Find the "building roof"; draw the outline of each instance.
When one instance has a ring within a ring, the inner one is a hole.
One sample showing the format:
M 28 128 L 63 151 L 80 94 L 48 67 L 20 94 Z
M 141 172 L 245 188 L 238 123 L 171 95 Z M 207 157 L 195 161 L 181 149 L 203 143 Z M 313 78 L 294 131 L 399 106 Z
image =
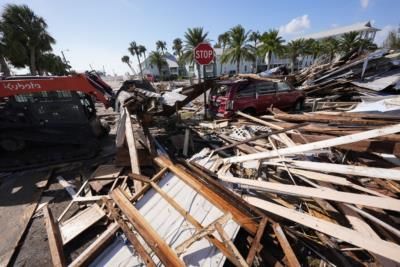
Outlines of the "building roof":
M 350 25 L 347 26 L 334 28 L 326 31 L 316 33 L 303 36 L 300 38 L 309 39 L 320 39 L 337 36 L 346 33 L 353 31 L 354 31 L 358 32 L 367 30 L 372 31 L 377 31 L 381 30 L 371 26 L 371 24 L 368 20 L 367 22 L 363 22 Z

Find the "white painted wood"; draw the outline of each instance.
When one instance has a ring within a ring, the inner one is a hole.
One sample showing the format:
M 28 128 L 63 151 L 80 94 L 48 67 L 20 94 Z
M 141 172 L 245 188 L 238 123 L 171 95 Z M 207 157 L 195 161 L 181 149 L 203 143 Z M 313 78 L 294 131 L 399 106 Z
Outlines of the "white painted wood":
M 276 151 L 261 152 L 247 155 L 239 156 L 232 157 L 224 159 L 224 163 L 235 163 L 247 161 L 252 160 L 260 160 L 262 159 L 278 157 L 278 155 L 284 156 L 285 155 L 289 155 L 301 153 L 313 150 L 325 148 L 352 143 L 368 139 L 395 133 L 400 132 L 400 123 L 395 125 L 389 126 L 381 128 L 348 135 L 320 141 L 280 149 Z
M 56 178 L 60 185 L 64 186 L 63 187 L 68 193 L 73 199 L 76 194 L 75 187 L 75 186 L 71 184 L 71 183 L 67 181 L 61 176 L 57 176 Z
M 392 180 L 400 181 L 400 169 L 393 169 L 372 167 L 362 166 L 349 165 L 329 163 L 306 161 L 289 160 L 285 160 L 288 167 L 293 167 L 302 169 L 320 171 L 324 172 L 351 175 L 366 177 L 374 178 L 378 178 Z M 265 164 L 270 164 L 269 162 L 265 162 Z
M 261 181 L 230 177 L 221 175 L 217 177 L 226 182 L 250 186 L 264 191 L 273 192 L 289 195 L 317 198 L 341 202 L 354 204 L 396 211 L 400 211 L 400 200 L 392 198 L 385 198 L 367 195 L 365 194 L 360 194 L 337 191 L 329 188 L 324 187 L 314 188 L 302 186 L 283 184 Z
M 400 246 L 391 242 L 380 239 L 372 239 L 368 236 L 348 228 L 302 213 L 255 197 L 245 195 L 243 196 L 246 201 L 255 206 L 282 217 L 311 228 L 349 243 L 392 260 L 400 263 Z

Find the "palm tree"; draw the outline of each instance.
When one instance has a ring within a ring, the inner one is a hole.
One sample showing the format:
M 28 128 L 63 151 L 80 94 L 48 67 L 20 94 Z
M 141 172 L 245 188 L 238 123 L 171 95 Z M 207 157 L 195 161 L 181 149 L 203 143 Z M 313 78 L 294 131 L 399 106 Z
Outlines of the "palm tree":
M 167 63 L 165 59 L 163 54 L 162 54 L 158 51 L 153 51 L 152 53 L 151 51 L 149 58 L 150 64 L 157 66 L 158 70 L 160 74 L 161 79 L 163 78 L 162 67 L 166 65 L 167 65 Z
M 39 56 L 45 52 L 53 50 L 52 49 L 51 45 L 55 43 L 54 39 L 47 31 L 47 24 L 43 18 L 37 15 L 26 5 L 7 4 L 2 14 L 2 18 L 0 28 L 3 34 L 3 38 L 5 45 L 11 48 L 7 48 L 10 58 L 9 56 L 10 61 L 16 60 L 17 65 L 21 65 L 23 61 L 25 65 L 29 65 L 30 71 L 32 75 L 37 75 L 37 60 Z M 17 46 L 19 50 L 15 50 Z M 21 55 L 16 55 L 17 52 Z
M 173 40 L 173 44 L 172 49 L 174 52 L 174 54 L 177 58 L 179 69 L 179 75 L 181 75 L 181 73 L 183 62 L 182 54 L 183 52 L 183 42 L 180 38 L 176 38 Z
M 204 32 L 202 27 L 196 27 L 194 28 L 188 28 L 187 32 L 184 35 L 185 40 L 183 41 L 185 42 L 184 51 L 183 57 L 186 62 L 193 63 L 194 61 L 193 52 L 195 47 L 199 44 L 208 41 L 207 37 L 208 33 L 209 32 Z M 201 80 L 200 65 L 196 63 L 196 65 L 198 73 L 198 81 L 200 84 Z
M 229 34 L 230 33 L 226 32 L 221 34 L 218 36 L 218 42 L 222 48 L 222 54 L 226 53 L 225 52 L 226 46 L 228 44 L 229 40 L 230 36 L 229 38 Z M 221 60 L 220 70 L 220 74 L 222 74 L 222 72 L 223 64 Z
M 46 74 L 50 73 L 53 75 L 67 75 L 68 73 L 68 69 L 71 67 L 63 61 L 61 57 L 56 55 L 52 53 L 43 53 L 45 54 L 41 54 L 37 61 L 38 65 L 38 69 L 40 74 L 46 73 Z
M 3 41 L 4 40 L 0 40 L 0 71 L 4 73 L 2 74 L 5 76 L 10 76 L 10 70 L 6 61 L 6 47 Z
M 272 54 L 279 55 L 283 54 L 284 49 L 284 45 L 283 47 L 284 40 L 279 35 L 279 34 L 278 30 L 273 29 L 263 33 L 260 39 L 261 40 L 260 53 L 264 55 L 268 54 L 268 65 L 267 69 L 270 69 Z
M 328 55 L 329 60 L 331 63 L 337 51 L 338 53 L 339 46 L 339 42 L 335 39 L 331 37 L 329 38 L 327 38 L 321 41 L 321 49 L 322 53 Z
M 244 28 L 240 24 L 230 29 L 229 34 L 230 38 L 228 44 L 228 48 L 222 56 L 221 59 L 222 62 L 225 63 L 229 61 L 232 63 L 236 63 L 236 73 L 240 73 L 240 64 L 242 60 L 252 60 L 254 57 L 251 51 L 252 49 L 248 42 L 249 42 L 248 38 L 250 31 L 246 32 Z
M 157 51 L 161 51 L 162 54 L 164 54 L 164 50 L 167 50 L 166 43 L 167 42 L 163 41 L 160 40 L 156 42 L 156 47 Z
M 286 46 L 286 52 L 289 57 L 291 60 L 291 71 L 293 74 L 294 70 L 294 67 L 296 63 L 297 59 L 298 56 L 302 54 L 306 51 L 306 41 L 303 39 L 296 39 L 298 40 L 293 40 L 289 42 Z
M 129 46 L 128 50 L 131 54 L 133 56 L 137 55 L 136 56 L 138 61 L 140 72 L 140 76 L 143 77 L 142 66 L 141 67 L 140 56 L 140 46 L 135 43 L 137 42 L 133 41 L 132 41 Z
M 359 48 L 360 48 L 360 40 L 359 33 L 355 31 L 350 31 L 352 32 L 344 33 L 342 36 L 339 41 L 339 45 L 340 51 L 346 54 L 350 52 Z
M 254 64 L 255 72 L 257 72 L 257 66 L 258 52 L 257 45 L 261 37 L 259 31 L 252 31 L 249 36 L 249 40 L 250 42 L 254 42 L 253 50 L 254 60 Z
M 121 60 L 122 62 L 127 64 L 128 66 L 131 70 L 134 75 L 135 73 L 130 63 L 130 59 L 129 56 L 125 55 L 121 58 Z
M 138 48 L 140 56 L 144 55 L 143 56 L 144 60 L 143 61 L 145 64 L 145 68 L 147 67 L 146 64 L 146 52 L 147 50 L 145 46 L 141 45 L 139 45 Z

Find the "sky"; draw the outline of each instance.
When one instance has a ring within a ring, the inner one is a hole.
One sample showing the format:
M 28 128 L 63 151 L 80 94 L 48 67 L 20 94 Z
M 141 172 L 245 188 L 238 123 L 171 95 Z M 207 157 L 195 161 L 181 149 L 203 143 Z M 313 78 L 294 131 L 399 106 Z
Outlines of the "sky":
M 57 42 L 54 46 L 54 52 L 60 56 L 62 50 L 75 71 L 83 71 L 93 69 L 100 70 L 104 69 L 109 74 L 123 74 L 129 71 L 128 66 L 121 62 L 121 57 L 129 54 L 127 49 L 131 40 L 146 46 L 148 53 L 155 49 L 155 42 L 159 40 L 166 41 L 168 49 L 171 52 L 172 40 L 178 37 L 182 38 L 187 29 L 193 27 L 203 27 L 208 33 L 212 43 L 216 42 L 218 35 L 239 24 L 249 30 L 264 32 L 270 29 L 278 29 L 285 40 L 289 40 L 307 34 L 365 21 L 371 21 L 376 28 L 383 29 L 376 35 L 376 43 L 381 44 L 389 31 L 397 27 L 400 22 L 400 1 L 394 0 L 277 0 L 272 1 L 262 0 L 243 1 L 223 0 L 182 1 L 172 0 L 167 1 L 159 0 L 48 0 L 9 0 L 0 0 L 0 13 L 6 4 L 11 3 L 28 5 L 38 15 L 43 17 L 48 25 L 48 30 Z M 137 66 L 137 60 L 131 56 L 132 64 Z

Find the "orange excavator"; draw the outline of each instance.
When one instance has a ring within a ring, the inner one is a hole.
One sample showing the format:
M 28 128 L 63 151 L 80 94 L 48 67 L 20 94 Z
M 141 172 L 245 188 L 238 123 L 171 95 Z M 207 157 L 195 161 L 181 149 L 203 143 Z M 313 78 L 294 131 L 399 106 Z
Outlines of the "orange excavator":
M 106 108 L 113 106 L 114 96 L 112 88 L 94 73 L 88 73 L 65 76 L 44 77 L 34 76 L 22 76 L 8 77 L 0 79 L 0 163 L 0 170 L 5 165 L 9 167 L 26 164 L 26 158 L 33 163 L 39 158 L 56 161 L 56 157 L 64 161 L 66 155 L 76 158 L 78 154 L 88 154 L 96 145 L 96 138 L 104 133 L 100 121 L 96 115 L 95 102 L 102 102 Z M 11 163 L 11 159 L 21 158 L 21 154 L 25 156 L 23 160 Z M 57 153 L 48 153 L 54 149 Z

